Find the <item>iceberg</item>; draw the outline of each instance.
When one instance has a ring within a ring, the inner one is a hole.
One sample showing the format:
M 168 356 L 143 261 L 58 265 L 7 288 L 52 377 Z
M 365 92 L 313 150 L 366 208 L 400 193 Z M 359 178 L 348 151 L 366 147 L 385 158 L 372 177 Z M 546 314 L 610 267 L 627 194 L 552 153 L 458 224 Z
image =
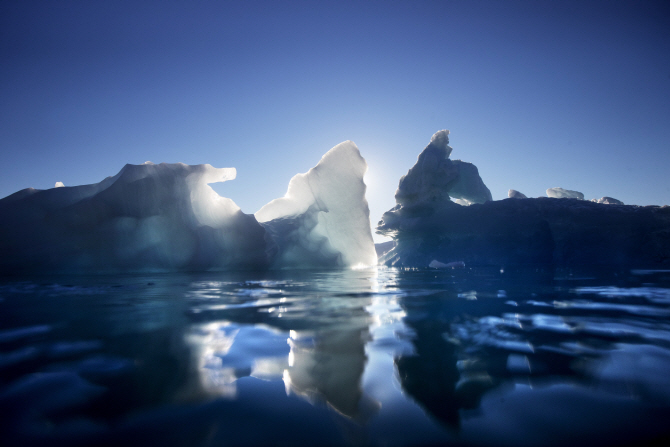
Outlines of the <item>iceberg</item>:
M 328 152 L 317 166 L 308 173 L 294 177 L 286 197 L 272 202 L 260 211 L 261 224 L 254 215 L 243 213 L 233 200 L 218 195 L 208 184 L 233 180 L 236 176 L 235 168 L 215 168 L 210 165 L 158 164 L 126 165 L 119 173 L 96 184 L 40 190 L 27 188 L 0 200 L 0 268 L 3 273 L 54 273 L 233 270 L 296 267 L 347 267 L 376 264 L 376 257 L 371 232 L 363 178 L 367 165 L 354 144 L 348 141 Z M 295 256 L 305 256 L 302 263 L 296 261 Z
M 366 186 L 363 180 L 367 165 L 355 144 L 347 140 L 328 151 L 317 165 L 304 174 L 298 174 L 291 179 L 286 195 L 267 204 L 254 214 L 256 218 L 272 237 L 276 253 L 274 260 L 275 266 L 288 267 L 299 267 L 318 266 L 322 267 L 367 266 L 376 265 L 377 259 L 370 225 L 368 204 L 365 197 Z
M 583 193 L 576 191 L 568 190 L 558 187 L 553 187 L 555 188 L 550 188 L 546 190 L 547 196 L 553 198 L 572 198 L 581 200 L 585 199 Z
M 232 200 L 218 196 L 207 183 L 220 182 L 234 179 L 236 173 L 234 168 L 217 169 L 209 165 L 161 164 L 146 163 L 141 165 L 127 165 L 116 175 L 96 184 L 71 187 L 62 187 L 40 191 L 31 189 L 20 191 L 0 201 L 0 248 L 5 255 L 0 261 L 1 271 L 48 272 L 99 272 L 201 270 L 232 267 L 251 268 L 268 265 L 263 229 L 253 217 L 242 213 Z
M 592 199 L 591 201 L 593 202 L 606 204 L 623 205 L 625 204 L 623 202 L 613 198 L 605 196 L 600 199 Z
M 520 192 L 513 189 L 509 189 L 508 194 L 508 198 L 516 198 L 523 199 L 527 198 L 527 196 Z
M 441 206 L 452 199 L 459 200 L 462 204 L 482 203 L 492 200 L 491 193 L 482 180 L 475 165 L 459 160 L 453 160 L 449 158 L 453 149 L 449 145 L 449 130 L 441 130 L 433 135 L 429 144 L 420 154 L 416 163 L 400 180 L 398 189 L 395 195 L 396 202 L 403 207 L 409 207 L 424 206 L 429 208 Z
M 441 131 L 419 157 L 416 165 L 400 180 L 394 208 L 384 213 L 376 229 L 377 234 L 393 238 L 395 246 L 380 256 L 380 263 L 389 266 L 419 268 L 444 268 L 449 265 L 486 266 L 526 265 L 533 266 L 616 265 L 666 265 L 670 263 L 670 206 L 654 206 L 610 205 L 609 198 L 599 203 L 584 201 L 582 193 L 555 188 L 547 190 L 548 195 L 564 199 L 545 198 L 507 199 L 498 201 L 482 200 L 483 195 L 471 193 L 459 197 L 468 199 L 477 196 L 481 202 L 467 206 L 462 206 L 449 199 L 456 196 L 449 187 L 453 184 L 448 179 L 458 179 L 450 171 L 453 165 L 444 161 L 450 153 L 446 131 Z M 483 183 L 481 179 L 469 185 L 476 191 L 481 192 Z M 434 141 L 439 141 L 439 149 L 435 147 Z

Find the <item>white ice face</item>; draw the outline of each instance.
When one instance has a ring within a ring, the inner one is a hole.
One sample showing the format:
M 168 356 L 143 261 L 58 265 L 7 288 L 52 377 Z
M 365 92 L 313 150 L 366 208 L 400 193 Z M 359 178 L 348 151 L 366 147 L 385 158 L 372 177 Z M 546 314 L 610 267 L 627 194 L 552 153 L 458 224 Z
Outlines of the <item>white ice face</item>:
M 306 173 L 297 175 L 292 178 L 285 196 L 272 201 L 260 209 L 255 215 L 272 236 L 279 249 L 278 262 L 281 266 L 306 267 L 310 265 L 354 267 L 375 265 L 377 260 L 369 220 L 369 209 L 365 195 L 366 187 L 363 178 L 368 166 L 353 141 L 346 141 L 336 146 L 326 153 L 317 165 Z
M 575 198 L 580 200 L 584 200 L 584 196 L 581 192 L 569 190 L 564 189 L 559 187 L 551 188 L 546 190 L 547 196 L 553 198 Z

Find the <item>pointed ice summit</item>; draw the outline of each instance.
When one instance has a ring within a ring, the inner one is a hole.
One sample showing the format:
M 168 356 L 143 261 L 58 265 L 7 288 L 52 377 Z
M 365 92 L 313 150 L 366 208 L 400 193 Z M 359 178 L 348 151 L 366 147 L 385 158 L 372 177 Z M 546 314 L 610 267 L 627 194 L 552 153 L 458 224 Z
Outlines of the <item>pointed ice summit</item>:
M 397 205 L 382 216 L 377 228 L 377 233 L 388 236 L 394 236 L 400 229 L 408 229 L 414 226 L 432 225 L 434 216 L 445 210 L 456 206 L 483 203 L 492 200 L 491 194 L 479 175 L 477 167 L 473 164 L 449 158 L 453 149 L 449 145 L 449 130 L 440 130 L 433 135 L 430 142 L 419 155 L 416 163 L 400 180 L 395 196 Z
M 463 204 L 483 203 L 492 199 L 491 193 L 483 182 L 475 165 L 459 160 L 453 160 L 449 158 L 453 149 L 449 145 L 449 130 L 442 130 L 435 133 L 432 137 L 429 145 L 421 152 L 416 163 L 400 181 L 395 197 L 397 203 L 402 206 L 414 206 L 422 204 L 433 207 L 438 207 L 452 199 L 456 200 Z
M 0 271 L 7 273 L 64 272 L 70 273 L 103 272 L 234 270 L 296 267 L 311 268 L 351 267 L 376 264 L 376 256 L 369 223 L 369 214 L 363 178 L 367 165 L 354 144 L 348 141 L 330 150 L 315 168 L 292 179 L 287 197 L 271 202 L 259 212 L 261 223 L 252 215 L 243 213 L 231 199 L 219 196 L 208 184 L 233 180 L 237 174 L 234 168 L 215 168 L 209 165 L 157 164 L 127 165 L 116 175 L 96 184 L 43 190 L 25 189 L 0 200 Z

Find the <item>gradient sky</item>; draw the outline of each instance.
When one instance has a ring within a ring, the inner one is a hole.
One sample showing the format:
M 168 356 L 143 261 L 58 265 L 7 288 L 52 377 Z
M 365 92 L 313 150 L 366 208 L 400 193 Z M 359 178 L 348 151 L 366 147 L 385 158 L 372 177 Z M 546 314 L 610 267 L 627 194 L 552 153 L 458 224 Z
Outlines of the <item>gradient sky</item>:
M 370 167 L 366 178 L 372 221 L 394 205 L 394 193 L 401 175 L 405 174 L 437 129 L 451 129 L 452 158 L 475 163 L 495 200 L 505 198 L 510 187 L 531 196 L 544 196 L 546 188 L 558 186 L 583 192 L 587 199 L 612 196 L 628 204 L 670 204 L 670 2 L 618 1 L 250 1 L 14 1 L 0 2 L 0 198 L 27 187 L 46 189 L 61 181 L 67 186 L 94 183 L 118 172 L 126 163 L 159 162 L 209 163 L 217 167 L 237 167 L 238 179 L 215 187 L 220 194 L 233 199 L 246 213 L 253 213 L 270 200 L 284 195 L 291 176 L 314 166 L 328 149 L 345 140 L 354 140 Z

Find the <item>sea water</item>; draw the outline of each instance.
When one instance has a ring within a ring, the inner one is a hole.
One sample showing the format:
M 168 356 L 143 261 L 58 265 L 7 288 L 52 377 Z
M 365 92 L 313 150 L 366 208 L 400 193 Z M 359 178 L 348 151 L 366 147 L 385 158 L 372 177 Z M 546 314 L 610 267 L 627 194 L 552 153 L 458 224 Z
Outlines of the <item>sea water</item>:
M 0 445 L 132 445 L 191 446 L 208 445 L 596 445 L 666 443 L 670 436 L 670 271 L 631 269 L 581 271 L 545 269 L 467 268 L 439 270 L 370 269 L 342 271 L 298 271 L 10 278 L 0 282 Z

